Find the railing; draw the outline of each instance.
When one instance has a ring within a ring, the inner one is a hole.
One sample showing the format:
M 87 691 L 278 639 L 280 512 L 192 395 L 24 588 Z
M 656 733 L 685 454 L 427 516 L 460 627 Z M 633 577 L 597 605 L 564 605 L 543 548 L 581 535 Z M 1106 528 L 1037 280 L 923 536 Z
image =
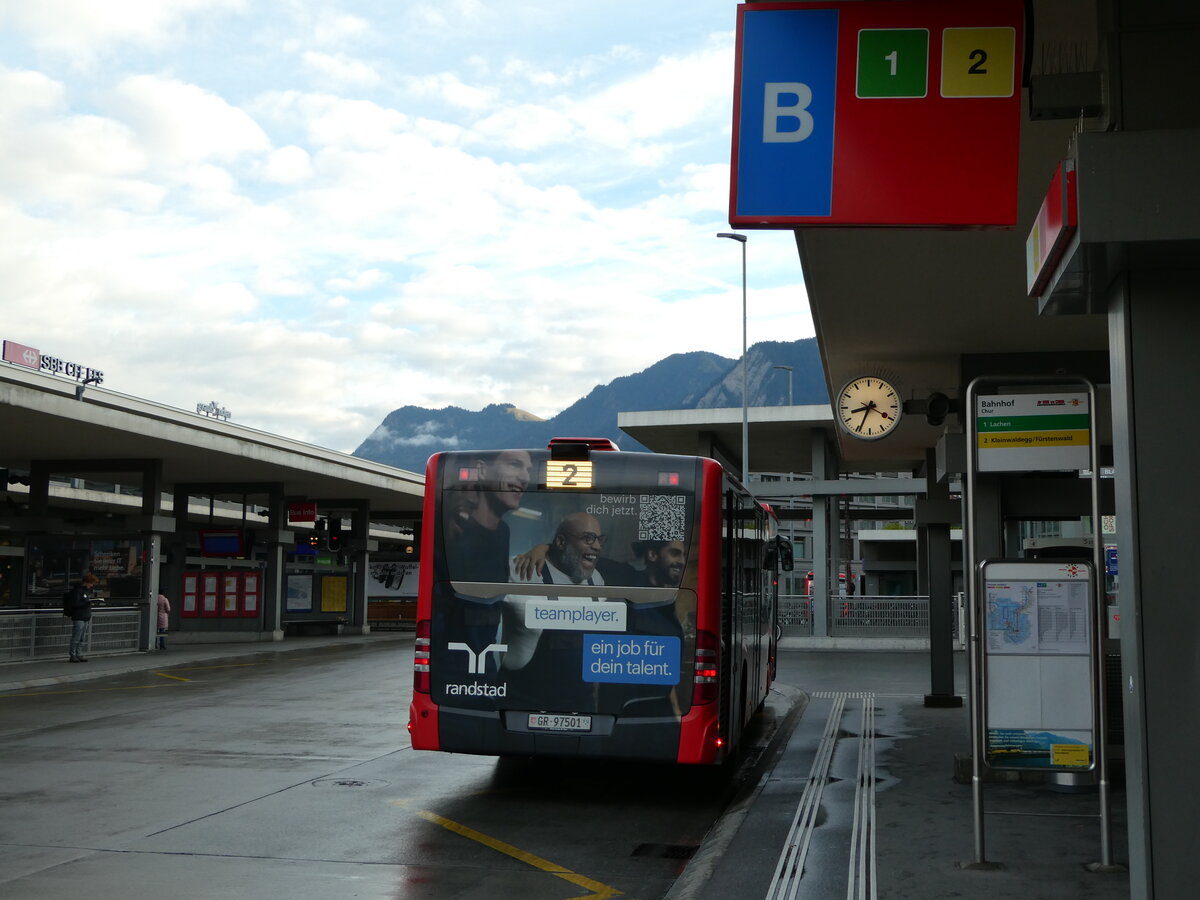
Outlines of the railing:
M 865 595 L 856 597 L 837 597 L 832 599 L 829 620 L 829 634 L 836 637 L 929 637 L 928 598 L 923 596 L 873 596 Z
M 779 624 L 784 636 L 813 636 L 813 621 L 811 613 L 811 601 L 809 597 L 804 595 L 787 595 L 781 594 L 779 598 Z
M 56 609 L 22 609 L 18 610 L 0 610 L 0 662 L 66 656 L 73 624 Z M 117 653 L 137 651 L 140 622 L 143 613 L 137 607 L 95 608 L 83 647 L 84 652 L 91 654 Z
M 900 638 L 929 638 L 929 605 L 927 596 L 864 596 L 839 596 L 830 599 L 827 613 L 827 637 Z M 815 634 L 810 597 L 803 595 L 780 595 L 779 621 L 784 636 L 811 636 Z M 952 607 L 954 619 L 952 624 L 956 648 L 963 646 L 962 607 L 960 595 Z

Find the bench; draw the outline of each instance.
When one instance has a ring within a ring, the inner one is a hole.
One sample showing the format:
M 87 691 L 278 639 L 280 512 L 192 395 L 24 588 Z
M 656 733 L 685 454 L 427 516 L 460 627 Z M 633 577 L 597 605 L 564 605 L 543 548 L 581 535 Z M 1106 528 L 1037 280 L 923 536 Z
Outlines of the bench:
M 310 636 L 324 634 L 340 634 L 343 626 L 349 621 L 346 617 L 292 618 L 282 621 L 282 628 L 285 635 L 300 636 Z
M 416 614 L 416 599 L 406 600 L 368 601 L 368 624 L 372 630 L 415 630 Z

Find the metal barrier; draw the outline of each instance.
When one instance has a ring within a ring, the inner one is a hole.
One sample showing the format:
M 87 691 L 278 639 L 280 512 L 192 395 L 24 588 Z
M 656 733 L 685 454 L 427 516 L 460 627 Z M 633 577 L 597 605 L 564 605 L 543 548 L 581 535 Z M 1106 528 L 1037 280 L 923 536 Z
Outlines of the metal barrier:
M 924 596 L 863 596 L 831 598 L 829 621 L 830 637 L 916 637 L 927 638 L 929 634 L 928 598 Z
M 58 609 L 25 609 L 21 610 L 0 610 L 0 662 L 67 656 L 72 624 Z M 137 651 L 141 612 L 137 607 L 95 608 L 83 647 L 85 653 L 117 653 Z
M 805 595 L 788 595 L 780 594 L 779 599 L 779 625 L 784 636 L 813 636 L 813 623 L 810 598 Z
M 828 637 L 905 638 L 929 639 L 929 597 L 922 595 L 904 596 L 864 595 L 855 597 L 840 596 L 830 599 L 828 613 Z M 781 595 L 779 599 L 779 622 L 783 636 L 813 636 L 815 632 L 811 609 L 811 598 L 805 595 Z M 952 605 L 952 630 L 955 649 L 964 649 L 967 639 L 962 592 L 955 595 Z

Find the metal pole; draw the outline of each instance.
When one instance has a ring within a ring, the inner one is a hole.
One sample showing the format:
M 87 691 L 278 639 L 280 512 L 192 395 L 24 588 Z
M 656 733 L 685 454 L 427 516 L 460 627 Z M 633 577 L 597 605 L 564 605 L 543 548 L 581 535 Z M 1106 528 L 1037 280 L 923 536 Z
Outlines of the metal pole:
M 966 519 L 964 523 L 965 553 L 964 573 L 967 590 L 970 640 L 968 657 L 969 669 L 969 685 L 968 692 L 972 756 L 972 781 L 974 848 L 973 867 L 986 866 L 984 810 L 984 800 L 982 788 L 982 755 L 984 751 L 982 712 L 980 708 L 983 699 L 981 688 L 982 650 L 980 644 L 980 579 L 975 527 L 977 482 L 976 466 L 975 400 L 979 378 L 968 384 L 965 396 L 967 467 Z
M 746 252 L 747 236 L 739 233 L 718 233 L 716 237 L 737 240 L 742 246 L 742 313 L 743 335 L 741 364 L 742 368 L 742 482 L 749 485 L 749 461 L 748 400 L 747 355 L 747 275 Z
M 1093 593 L 1090 599 L 1094 606 L 1092 651 L 1094 659 L 1092 678 L 1095 689 L 1094 713 L 1096 724 L 1094 743 L 1098 780 L 1101 850 L 1100 863 L 1091 867 L 1099 871 L 1113 871 L 1119 869 L 1113 864 L 1110 785 L 1107 741 L 1108 737 L 1107 690 L 1104 647 L 1107 613 L 1103 587 L 1105 574 L 1103 539 L 1101 524 L 1100 470 L 1097 394 L 1096 387 L 1090 379 L 1080 378 L 1087 388 L 1089 399 L 1090 450 L 1093 553 Z
M 743 484 L 749 484 L 748 389 L 747 328 L 747 278 L 746 255 L 746 241 L 743 235 L 742 246 L 742 321 L 743 326 L 742 359 L 742 478 Z

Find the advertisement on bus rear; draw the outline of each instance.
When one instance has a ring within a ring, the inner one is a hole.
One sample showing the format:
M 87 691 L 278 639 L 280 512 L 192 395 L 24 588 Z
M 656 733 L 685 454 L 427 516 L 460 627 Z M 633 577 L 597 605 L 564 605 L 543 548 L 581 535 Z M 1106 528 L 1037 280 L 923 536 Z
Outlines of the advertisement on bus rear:
M 667 717 L 678 720 L 690 704 L 695 635 L 696 581 L 690 545 L 697 530 L 696 461 L 682 459 L 671 469 L 645 455 L 593 454 L 591 460 L 559 462 L 539 451 L 507 450 L 476 454 L 446 453 L 441 468 L 430 642 L 431 694 L 436 704 L 468 709 L 521 711 L 520 730 L 594 731 L 593 715 Z

